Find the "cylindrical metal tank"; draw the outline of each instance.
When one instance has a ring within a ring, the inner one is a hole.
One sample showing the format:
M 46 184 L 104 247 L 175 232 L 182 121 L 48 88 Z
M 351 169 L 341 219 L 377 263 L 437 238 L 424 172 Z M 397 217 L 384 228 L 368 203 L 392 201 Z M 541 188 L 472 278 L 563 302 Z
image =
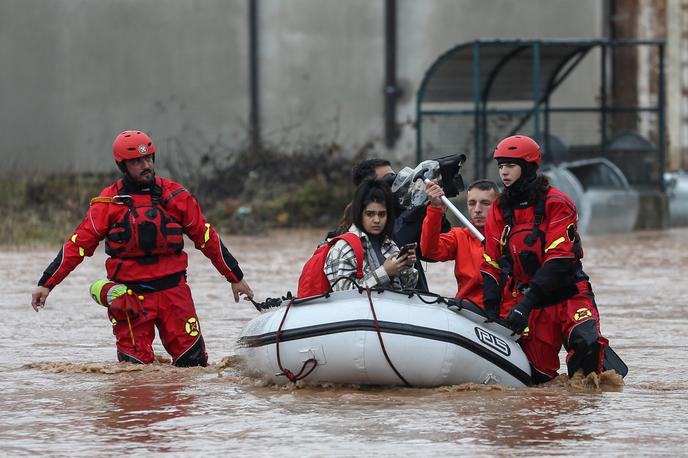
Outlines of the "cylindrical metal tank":
M 629 232 L 634 229 L 639 211 L 639 196 L 637 191 L 631 188 L 621 170 L 611 162 L 603 157 L 562 163 L 556 166 L 548 166 L 542 172 L 550 178 L 553 185 L 570 196 L 578 208 L 579 216 L 579 232 L 589 234 L 619 232 Z
M 688 226 L 688 172 L 684 171 L 664 173 L 664 182 L 669 205 L 669 220 L 671 226 Z

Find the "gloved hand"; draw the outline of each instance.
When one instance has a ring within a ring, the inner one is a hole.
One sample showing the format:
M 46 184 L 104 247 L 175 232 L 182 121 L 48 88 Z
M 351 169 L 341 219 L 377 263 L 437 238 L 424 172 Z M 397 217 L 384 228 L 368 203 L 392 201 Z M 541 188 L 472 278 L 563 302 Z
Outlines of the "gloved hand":
M 504 320 L 503 324 L 517 334 L 521 334 L 528 325 L 528 321 L 529 315 L 532 309 L 532 303 L 525 297 L 521 302 L 512 309 Z

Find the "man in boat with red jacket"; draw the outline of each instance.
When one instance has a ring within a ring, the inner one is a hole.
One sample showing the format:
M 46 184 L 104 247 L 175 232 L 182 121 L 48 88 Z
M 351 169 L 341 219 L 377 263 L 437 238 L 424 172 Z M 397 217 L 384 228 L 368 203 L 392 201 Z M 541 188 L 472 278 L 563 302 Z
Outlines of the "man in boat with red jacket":
M 109 257 L 105 262 L 108 280 L 94 285 L 91 290 L 97 300 L 108 307 L 115 337 L 119 361 L 148 364 L 154 361 L 152 344 L 157 326 L 161 340 L 176 366 L 207 366 L 207 354 L 190 290 L 186 282 L 187 255 L 183 249 L 183 236 L 187 235 L 230 283 L 235 301 L 242 295 L 252 299 L 253 295 L 236 260 L 227 249 L 214 229 L 205 219 L 195 198 L 182 186 L 172 181 L 155 175 L 154 162 L 156 146 L 144 132 L 131 130 L 120 133 L 113 143 L 114 160 L 125 176 L 93 198 L 85 218 L 61 249 L 54 261 L 46 268 L 32 297 L 32 306 L 37 311 L 44 306 L 50 291 L 87 257 L 93 254 L 101 240 L 106 239 L 105 249 Z
M 442 202 L 443 190 L 437 183 L 431 182 L 425 187 L 430 202 L 423 223 L 420 242 L 422 252 L 430 259 L 443 262 L 453 260 L 455 264 L 454 271 L 458 287 L 456 297 L 469 300 L 483 309 L 483 281 L 480 269 L 483 260 L 484 246 L 467 227 L 454 227 L 448 232 L 442 233 L 442 222 L 446 207 Z M 489 180 L 477 180 L 467 187 L 467 207 L 471 223 L 483 234 L 485 221 L 490 207 L 500 194 L 496 184 Z M 493 321 L 506 317 L 515 301 L 508 287 L 504 294 L 504 300 L 497 314 L 497 309 L 488 309 L 488 318 Z
M 541 164 L 540 146 L 528 136 L 516 135 L 502 140 L 495 149 L 494 156 L 505 191 L 490 208 L 485 225 L 485 258 L 482 265 L 484 302 L 486 309 L 498 310 L 501 302 L 504 282 L 513 281 L 519 293 L 517 304 L 507 315 L 504 324 L 516 333 L 523 333 L 520 342 L 533 368 L 533 382 L 540 383 L 555 377 L 559 368 L 559 352 L 562 346 L 568 351 L 567 362 L 569 376 L 580 370 L 586 375 L 592 372 L 600 373 L 608 341 L 600 333 L 599 316 L 589 279 L 582 269 L 583 250 L 577 230 L 577 208 L 568 196 L 549 184 L 547 178 L 536 173 Z

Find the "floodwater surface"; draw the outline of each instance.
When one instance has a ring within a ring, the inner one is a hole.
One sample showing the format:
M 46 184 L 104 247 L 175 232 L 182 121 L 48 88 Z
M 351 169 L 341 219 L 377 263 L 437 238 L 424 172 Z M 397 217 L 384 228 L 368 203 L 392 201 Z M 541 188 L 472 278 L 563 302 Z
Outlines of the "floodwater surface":
M 258 313 L 249 302 L 234 303 L 229 286 L 200 253 L 191 248 L 188 280 L 193 292 L 211 363 L 207 368 L 179 369 L 169 366 L 169 358 L 156 340 L 157 363 L 146 367 L 116 363 L 114 340 L 104 309 L 89 299 L 88 284 L 104 275 L 102 250 L 79 266 L 48 298 L 46 308 L 35 314 L 30 305 L 30 295 L 38 278 L 59 249 L 25 249 L 0 251 L 0 278 L 2 282 L 0 344 L 0 449 L 3 455 L 22 456 L 41 454 L 53 456 L 195 455 L 302 456 L 494 455 L 509 456 L 566 455 L 606 456 L 631 455 L 685 455 L 688 432 L 688 379 L 683 365 L 688 355 L 688 280 L 688 229 L 585 237 L 585 271 L 590 275 L 600 309 L 602 330 L 631 369 L 624 382 L 603 376 L 599 386 L 563 375 L 545 386 L 519 389 L 465 385 L 426 389 L 341 386 L 274 386 L 247 376 L 236 353 L 236 339 L 244 325 Z M 322 234 L 318 231 L 290 231 L 263 237 L 224 237 L 258 298 L 278 297 L 295 288 L 300 269 Z M 452 297 L 456 289 L 451 263 L 428 265 L 430 283 L 434 291 Z

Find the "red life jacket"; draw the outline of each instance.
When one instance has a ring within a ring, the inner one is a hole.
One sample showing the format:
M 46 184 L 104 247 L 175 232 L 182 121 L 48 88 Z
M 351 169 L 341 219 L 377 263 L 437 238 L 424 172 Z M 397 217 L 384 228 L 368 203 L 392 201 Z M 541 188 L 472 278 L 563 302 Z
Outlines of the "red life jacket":
M 536 202 L 532 217 L 523 219 L 519 223 L 515 223 L 514 210 L 510 207 L 503 208 L 503 213 L 506 224 L 500 237 L 501 253 L 509 259 L 512 276 L 520 283 L 527 283 L 537 271 L 544 261 L 544 232 L 539 229 L 545 215 L 545 200 L 541 199 Z M 531 209 L 519 210 L 523 212 Z
M 321 246 L 316 249 L 311 257 L 305 264 L 299 279 L 297 293 L 297 297 L 301 298 L 320 295 L 327 293 L 332 288 L 324 271 L 324 268 L 328 254 L 332 246 L 339 240 L 344 240 L 353 248 L 357 263 L 357 267 L 356 278 L 360 280 L 363 276 L 363 247 L 360 239 L 356 234 L 349 232 L 329 240 L 327 244 Z
M 545 233 L 540 227 L 548 221 L 545 212 L 546 201 L 553 199 L 561 199 L 575 211 L 571 203 L 564 197 L 557 195 L 550 195 L 538 200 L 533 207 L 517 210 L 520 214 L 520 218 L 515 218 L 514 209 L 506 206 L 503 210 L 503 216 L 506 224 L 500 237 L 500 246 L 504 259 L 499 263 L 507 266 L 508 271 L 516 282 L 516 288 L 529 283 L 532 278 L 544 263 L 545 255 Z M 578 263 L 583 256 L 582 247 L 579 236 L 574 225 L 570 225 L 567 238 L 573 242 L 572 253 L 575 259 L 573 263 Z
M 183 271 L 186 267 L 186 258 L 181 254 L 184 246 L 183 235 L 183 228 L 176 218 L 165 208 L 167 202 L 179 193 L 187 191 L 183 188 L 172 190 L 167 187 L 161 187 L 157 180 L 150 193 L 142 194 L 126 194 L 121 187 L 121 181 L 117 183 L 117 195 L 110 197 L 98 197 L 93 199 L 92 203 L 104 202 L 119 204 L 110 207 L 115 209 L 110 215 L 111 220 L 106 237 L 105 250 L 112 259 L 107 261 L 108 273 L 111 278 L 117 278 L 117 267 L 111 272 L 111 265 L 114 259 L 124 260 L 131 259 L 142 265 L 159 264 L 161 256 L 177 255 L 173 258 L 179 258 L 179 268 L 174 271 Z M 121 262 L 116 263 L 121 266 Z

